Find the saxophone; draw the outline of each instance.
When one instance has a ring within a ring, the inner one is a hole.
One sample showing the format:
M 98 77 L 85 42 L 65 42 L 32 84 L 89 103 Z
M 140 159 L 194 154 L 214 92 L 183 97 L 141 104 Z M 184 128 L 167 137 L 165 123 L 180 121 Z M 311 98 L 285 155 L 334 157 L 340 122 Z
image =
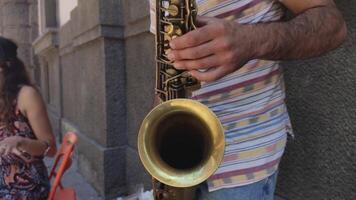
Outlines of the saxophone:
M 157 21 L 156 30 L 156 58 L 157 62 L 156 73 L 156 93 L 162 101 L 179 98 L 185 98 L 190 96 L 189 93 L 201 87 L 198 81 L 183 71 L 176 70 L 168 59 L 166 54 L 169 49 L 169 41 L 174 38 L 182 35 L 196 28 L 194 24 L 197 12 L 195 0 L 156 0 L 156 23 Z
M 167 57 L 167 52 L 170 48 L 169 43 L 173 38 L 178 37 L 196 28 L 194 22 L 197 14 L 197 10 L 195 0 L 156 0 L 156 86 L 155 91 L 161 102 L 146 116 L 141 125 L 138 137 L 138 150 L 141 161 L 148 172 L 153 176 L 152 180 L 153 192 L 155 200 L 186 200 L 195 199 L 196 188 L 216 171 L 223 157 L 225 144 L 223 128 L 219 120 L 209 108 L 202 104 L 196 101 L 188 99 L 191 96 L 192 92 L 200 87 L 199 81 L 192 77 L 185 71 L 175 69 Z

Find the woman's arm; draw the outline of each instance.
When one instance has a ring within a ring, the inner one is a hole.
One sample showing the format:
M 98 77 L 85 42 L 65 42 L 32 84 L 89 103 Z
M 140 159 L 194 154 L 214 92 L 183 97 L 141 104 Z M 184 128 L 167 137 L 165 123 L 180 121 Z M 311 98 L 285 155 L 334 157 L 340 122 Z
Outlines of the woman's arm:
M 37 140 L 30 139 L 26 138 L 22 138 L 19 142 L 18 146 L 19 150 L 22 150 L 34 156 L 40 156 L 44 154 L 47 148 L 47 143 L 49 146 L 49 150 L 46 155 L 52 157 L 56 154 L 56 147 L 55 138 L 50 124 L 45 105 L 40 95 L 37 90 L 29 86 L 24 86 L 19 93 L 18 102 L 18 106 L 20 110 L 27 118 L 37 138 Z

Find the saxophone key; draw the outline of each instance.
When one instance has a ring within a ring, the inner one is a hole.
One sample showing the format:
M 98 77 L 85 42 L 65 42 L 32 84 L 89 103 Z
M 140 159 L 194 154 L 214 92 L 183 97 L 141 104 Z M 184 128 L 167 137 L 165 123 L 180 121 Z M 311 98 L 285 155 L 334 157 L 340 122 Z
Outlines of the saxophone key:
M 168 11 L 169 15 L 173 17 L 174 17 L 178 16 L 179 12 L 179 8 L 175 5 L 170 5 L 166 11 Z
M 170 3 L 176 5 L 176 6 L 180 5 L 180 0 L 171 0 Z
M 166 73 L 171 77 L 173 77 L 177 75 L 178 74 L 177 70 L 176 70 L 172 68 L 168 68 L 170 69 L 166 69 Z

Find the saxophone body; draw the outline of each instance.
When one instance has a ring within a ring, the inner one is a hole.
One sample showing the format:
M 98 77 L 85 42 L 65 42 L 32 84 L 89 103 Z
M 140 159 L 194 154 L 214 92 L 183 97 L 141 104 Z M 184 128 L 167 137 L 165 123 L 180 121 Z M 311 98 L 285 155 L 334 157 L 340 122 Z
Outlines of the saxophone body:
M 146 169 L 152 177 L 153 192 L 155 200 L 191 200 L 195 199 L 196 188 L 216 171 L 223 157 L 225 145 L 223 128 L 219 120 L 209 108 L 202 104 L 196 101 L 188 99 L 193 91 L 200 87 L 200 83 L 185 71 L 175 69 L 167 57 L 167 52 L 170 48 L 169 43 L 173 38 L 178 37 L 196 28 L 194 24 L 197 12 L 195 0 L 156 0 L 156 85 L 155 92 L 161 101 L 160 104 L 150 111 L 143 121 L 140 128 L 138 138 L 138 150 L 141 161 Z
M 195 0 L 156 0 L 156 24 L 156 59 L 157 63 L 156 70 L 156 93 L 162 101 L 179 98 L 186 98 L 191 96 L 191 92 L 199 88 L 200 86 L 199 82 L 184 71 L 177 70 L 173 67 L 171 62 L 167 59 L 167 52 L 170 48 L 169 43 L 171 39 L 178 37 L 196 28 L 194 23 L 197 14 L 197 10 Z

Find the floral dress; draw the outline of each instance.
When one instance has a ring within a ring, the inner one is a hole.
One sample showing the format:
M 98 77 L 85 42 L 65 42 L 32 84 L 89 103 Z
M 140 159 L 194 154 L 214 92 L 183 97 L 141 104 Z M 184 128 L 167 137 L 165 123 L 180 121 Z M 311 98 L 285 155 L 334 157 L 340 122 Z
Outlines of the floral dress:
M 50 187 L 47 169 L 43 161 L 43 157 L 31 157 L 30 162 L 26 162 L 18 156 L 13 154 L 0 156 L 0 200 L 43 200 L 47 199 Z M 16 110 L 16 115 L 11 128 L 4 127 L 0 127 L 0 141 L 1 141 L 8 137 L 15 136 L 19 136 L 32 139 L 37 139 L 26 117 L 21 114 L 17 108 Z

